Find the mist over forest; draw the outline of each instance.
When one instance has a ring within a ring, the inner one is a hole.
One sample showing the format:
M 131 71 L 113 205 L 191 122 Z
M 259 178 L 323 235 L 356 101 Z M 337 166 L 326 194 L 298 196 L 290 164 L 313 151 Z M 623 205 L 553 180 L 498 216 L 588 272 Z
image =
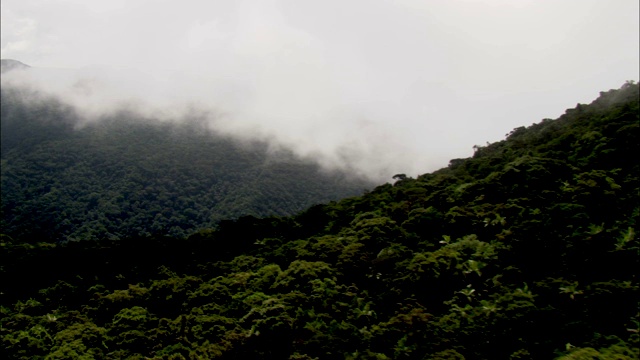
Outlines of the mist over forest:
M 640 359 L 639 277 L 640 161 L 640 1 L 565 0 L 561 1 L 501 0 L 326 0 L 319 2 L 283 0 L 192 0 L 185 4 L 167 0 L 1 0 L 0 11 L 0 359 L 194 359 L 384 360 L 603 359 L 630 360 Z
M 446 166 L 449 160 L 473 155 L 473 146 L 502 140 L 507 130 L 557 116 L 569 105 L 589 102 L 603 89 L 615 88 L 629 79 L 638 79 L 638 3 L 624 1 L 611 4 L 595 0 L 553 2 L 488 0 L 455 2 L 405 0 L 394 2 L 357 0 L 350 2 L 326 1 L 321 4 L 301 4 L 285 0 L 223 2 L 195 0 L 188 8 L 165 1 L 136 0 L 135 4 L 115 0 L 107 4 L 56 0 L 44 3 L 10 0 L 2 1 L 2 58 L 17 59 L 33 67 L 30 75 L 4 74 L 3 82 L 27 83 L 76 107 L 85 117 L 96 118 L 125 107 L 149 117 L 179 120 L 196 111 L 218 130 L 242 138 L 260 139 L 281 144 L 301 156 L 313 158 L 327 167 L 342 168 L 385 183 L 397 172 L 414 176 Z
M 384 124 L 373 121 L 364 115 L 345 111 L 329 111 L 320 104 L 301 104 L 296 98 L 284 104 L 272 105 L 282 109 L 282 113 L 257 109 L 251 99 L 251 94 L 208 78 L 207 73 L 174 77 L 123 69 L 58 69 L 27 67 L 3 74 L 2 86 L 18 89 L 25 102 L 40 101 L 38 97 L 50 96 L 71 107 L 77 116 L 77 128 L 103 121 L 121 112 L 128 112 L 138 117 L 163 123 L 183 124 L 198 121 L 203 130 L 233 138 L 240 142 L 250 143 L 255 141 L 267 143 L 273 151 L 282 148 L 329 170 L 339 170 L 378 182 L 388 181 L 395 173 L 417 173 L 419 167 L 441 166 L 447 162 L 441 153 L 428 156 L 441 161 L 429 160 L 422 164 L 417 160 L 425 157 L 419 155 L 398 137 L 398 132 L 406 132 L 410 129 L 395 128 L 393 124 Z M 247 99 L 228 99 L 233 95 L 248 95 Z M 315 108 L 317 112 L 311 122 L 307 113 Z M 304 107 L 306 113 L 299 113 Z
M 205 115 L 194 110 L 178 119 L 145 116 L 142 112 L 125 107 L 92 116 L 52 95 L 32 88 L 5 86 L 1 89 L 2 117 L 2 227 L 4 233 L 16 239 L 37 239 L 51 241 L 118 239 L 157 234 L 184 238 L 200 230 L 214 227 L 222 220 L 235 219 L 242 216 L 276 216 L 291 215 L 317 204 L 361 194 L 366 189 L 375 186 L 374 182 L 354 171 L 324 167 L 311 158 L 302 158 L 276 142 L 259 139 L 234 137 L 216 130 Z M 3 70 L 14 64 L 13 71 L 20 67 L 20 63 L 3 61 Z

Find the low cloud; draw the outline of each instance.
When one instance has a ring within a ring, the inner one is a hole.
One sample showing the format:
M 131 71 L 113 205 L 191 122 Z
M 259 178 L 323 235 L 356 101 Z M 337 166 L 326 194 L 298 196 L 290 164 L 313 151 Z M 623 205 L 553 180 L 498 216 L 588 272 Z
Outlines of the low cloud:
M 3 74 L 1 86 L 28 89 L 44 95 L 52 95 L 75 108 L 82 123 L 91 123 L 125 110 L 143 117 L 165 122 L 179 122 L 196 117 L 214 131 L 242 140 L 268 140 L 274 149 L 281 148 L 291 149 L 300 156 L 313 159 L 328 169 L 339 169 L 383 181 L 397 172 L 409 172 L 407 166 L 420 155 L 398 136 L 402 133 L 394 128 L 394 123 L 377 122 L 368 118 L 365 113 L 354 107 L 336 106 L 330 101 L 313 100 L 327 94 L 318 89 L 306 95 L 304 86 L 296 89 L 284 87 L 257 95 L 242 98 L 256 89 L 242 90 L 242 85 L 226 82 L 218 83 L 212 79 L 182 76 L 166 78 L 162 76 L 131 70 L 98 69 L 72 70 L 30 68 L 26 70 L 15 70 Z
M 637 4 L 604 4 L 593 0 L 562 3 L 489 1 L 429 2 L 406 0 L 397 2 L 369 1 L 304 3 L 288 1 L 196 1 L 182 8 L 170 1 L 115 1 L 99 5 L 71 0 L 40 2 L 6 0 L 2 2 L 2 58 L 11 57 L 34 66 L 31 71 L 2 76 L 2 86 L 30 86 L 58 96 L 75 107 L 88 122 L 123 108 L 164 121 L 178 121 L 196 112 L 217 131 L 245 139 L 259 138 L 294 150 L 298 155 L 315 158 L 324 165 L 364 174 L 384 182 L 397 172 L 413 176 L 446 166 L 450 159 L 471 156 L 473 145 L 500 140 L 510 129 L 561 115 L 565 108 L 594 99 L 600 91 L 619 86 L 626 80 L 638 78 L 637 14 Z

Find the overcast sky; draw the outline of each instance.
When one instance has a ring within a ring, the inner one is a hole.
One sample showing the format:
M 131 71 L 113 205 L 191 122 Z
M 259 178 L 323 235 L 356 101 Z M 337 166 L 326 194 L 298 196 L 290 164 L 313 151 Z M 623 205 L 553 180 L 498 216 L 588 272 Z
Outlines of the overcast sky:
M 566 108 L 593 101 L 601 91 L 619 87 L 627 80 L 639 80 L 639 1 L 635 0 L 406 0 L 240 1 L 218 0 L 169 1 L 155 0 L 1 0 L 1 56 L 41 68 L 71 69 L 55 81 L 45 77 L 33 80 L 49 91 L 57 92 L 87 111 L 101 112 L 127 100 L 158 112 L 190 106 L 212 111 L 221 130 L 244 136 L 274 137 L 304 155 L 310 155 L 385 179 L 398 172 L 413 176 L 446 166 L 450 159 L 471 156 L 473 146 L 501 140 L 513 128 L 560 116 Z

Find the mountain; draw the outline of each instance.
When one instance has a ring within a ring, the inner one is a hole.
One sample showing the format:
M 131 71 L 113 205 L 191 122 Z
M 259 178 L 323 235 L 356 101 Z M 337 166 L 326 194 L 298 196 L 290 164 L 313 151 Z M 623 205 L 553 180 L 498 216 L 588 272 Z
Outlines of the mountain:
M 4 73 L 9 71 L 23 69 L 27 69 L 31 67 L 19 61 L 10 59 L 1 59 L 0 62 L 0 73 Z
M 2 202 L 0 223 L 5 234 L 24 241 L 51 241 L 117 239 L 161 233 L 176 237 L 185 237 L 200 229 L 214 227 L 218 221 L 243 216 L 291 215 L 313 205 L 360 194 L 374 185 L 370 181 L 347 174 L 323 169 L 311 160 L 300 159 L 285 149 L 277 149 L 264 142 L 239 142 L 210 130 L 195 116 L 182 123 L 171 123 L 145 118 L 130 112 L 122 111 L 89 123 L 61 101 L 38 94 L 26 94 L 13 88 L 2 88 L 1 93 L 1 171 Z
M 294 359 L 639 359 L 638 268 L 640 246 L 637 235 L 640 206 L 640 162 L 636 159 L 640 144 L 640 88 L 630 81 L 619 89 L 603 92 L 590 105 L 578 104 L 555 120 L 547 119 L 530 126 L 513 129 L 504 140 L 477 148 L 473 158 L 452 159 L 448 167 L 413 179 L 398 173 L 395 183 L 382 185 L 363 195 L 312 207 L 292 217 L 244 217 L 220 222 L 214 230 L 203 230 L 184 240 L 160 236 L 121 241 L 102 240 L 64 243 L 21 243 L 5 235 L 1 239 L 2 287 L 0 333 L 4 358 L 15 358 Z

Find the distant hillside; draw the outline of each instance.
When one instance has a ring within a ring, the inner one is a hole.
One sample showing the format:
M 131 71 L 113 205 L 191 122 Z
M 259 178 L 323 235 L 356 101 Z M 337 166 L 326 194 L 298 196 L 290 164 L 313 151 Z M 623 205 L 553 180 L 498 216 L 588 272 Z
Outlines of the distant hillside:
M 399 174 L 395 183 L 382 185 L 363 195 L 312 207 L 293 217 L 244 218 L 222 221 L 215 230 L 203 230 L 185 240 L 158 236 L 128 241 L 93 241 L 25 244 L 6 236 L 0 237 L 2 286 L 0 332 L 3 358 L 206 359 L 443 359 L 638 359 L 640 355 L 639 273 L 640 163 L 640 106 L 638 85 L 629 81 L 620 89 L 604 92 L 590 105 L 579 104 L 558 118 L 511 131 L 503 141 L 477 148 L 473 158 L 451 160 L 449 167 L 413 179 Z M 19 184 L 26 187 L 32 173 L 27 173 Z
M 4 73 L 12 70 L 21 69 L 25 69 L 29 68 L 29 66 L 19 61 L 10 59 L 1 59 L 0 62 L 0 73 Z
M 326 172 L 310 161 L 301 160 L 285 150 L 270 153 L 268 144 L 258 142 L 243 144 L 209 131 L 196 120 L 183 124 L 162 123 L 123 112 L 84 126 L 79 125 L 82 121 L 71 108 L 56 100 L 9 89 L 1 89 L 2 231 L 18 240 L 33 241 L 111 239 L 160 233 L 183 238 L 201 228 L 212 227 L 220 220 L 242 216 L 291 215 L 312 205 L 359 194 L 372 183 L 337 172 Z

